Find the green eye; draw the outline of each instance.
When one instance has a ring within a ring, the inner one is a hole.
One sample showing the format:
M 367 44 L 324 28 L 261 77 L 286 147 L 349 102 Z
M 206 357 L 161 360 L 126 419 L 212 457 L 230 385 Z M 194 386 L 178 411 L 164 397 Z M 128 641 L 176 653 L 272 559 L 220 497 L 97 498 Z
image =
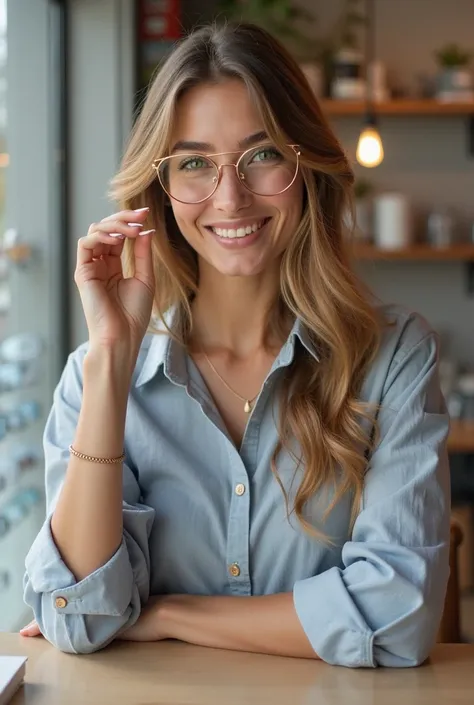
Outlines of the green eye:
M 251 161 L 254 162 L 262 162 L 275 161 L 281 159 L 281 155 L 275 148 L 271 147 L 266 147 L 260 149 L 253 154 Z
M 197 156 L 192 157 L 184 160 L 179 164 L 179 170 L 197 170 L 208 166 L 208 162 L 201 157 Z

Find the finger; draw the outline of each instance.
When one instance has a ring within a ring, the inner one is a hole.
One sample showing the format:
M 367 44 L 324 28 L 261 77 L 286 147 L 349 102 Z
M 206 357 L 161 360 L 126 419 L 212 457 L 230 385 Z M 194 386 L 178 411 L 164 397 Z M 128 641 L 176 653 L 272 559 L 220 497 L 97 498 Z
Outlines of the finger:
M 20 634 L 23 636 L 35 637 L 41 634 L 40 628 L 35 620 L 34 620 L 20 630 Z
M 147 207 L 139 209 L 133 210 L 126 210 L 120 211 L 104 218 L 101 222 L 106 222 L 110 220 L 120 220 L 123 222 L 138 222 L 143 223 L 149 215 L 150 209 Z
M 114 219 L 92 224 L 89 229 L 87 237 L 91 236 L 92 237 L 97 233 L 109 234 L 112 233 L 119 233 L 125 236 L 132 237 L 136 237 L 144 228 L 142 223 L 129 222 L 129 223 L 118 219 Z
M 151 243 L 155 234 L 155 230 L 150 230 L 141 233 L 139 237 L 136 238 L 134 245 L 135 277 L 141 281 L 150 288 L 154 290 L 154 278 L 152 254 Z
M 78 242 L 77 259 L 77 267 L 82 266 L 90 263 L 102 255 L 115 255 L 120 258 L 123 247 L 123 242 L 126 237 L 135 238 L 142 230 L 142 225 L 131 226 L 118 221 L 109 221 L 108 223 L 92 224 L 86 237 L 80 238 Z
M 80 266 L 91 264 L 95 260 L 99 258 L 103 255 L 114 256 L 120 257 L 123 247 L 125 239 L 112 238 L 107 234 L 99 234 L 92 239 L 86 242 L 87 238 L 80 238 L 78 242 L 76 267 L 76 271 Z

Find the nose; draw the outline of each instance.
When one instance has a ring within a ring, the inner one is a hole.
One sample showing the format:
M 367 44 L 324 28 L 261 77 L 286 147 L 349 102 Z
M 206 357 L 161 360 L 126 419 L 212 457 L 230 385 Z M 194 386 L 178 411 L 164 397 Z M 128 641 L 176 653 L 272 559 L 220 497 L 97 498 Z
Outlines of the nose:
M 249 206 L 252 201 L 252 194 L 243 186 L 238 177 L 236 171 L 235 166 L 230 164 L 225 164 L 220 167 L 220 179 L 216 190 L 213 195 L 213 203 L 215 208 L 224 212 L 234 213 Z

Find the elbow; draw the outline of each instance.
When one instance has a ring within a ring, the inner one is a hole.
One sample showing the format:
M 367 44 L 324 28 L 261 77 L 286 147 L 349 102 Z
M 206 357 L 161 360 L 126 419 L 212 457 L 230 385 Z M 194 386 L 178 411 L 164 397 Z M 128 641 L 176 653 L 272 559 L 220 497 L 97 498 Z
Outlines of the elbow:
M 408 668 L 420 666 L 426 661 L 429 656 L 434 644 L 427 644 L 425 638 L 415 643 L 397 643 L 391 650 L 390 647 L 381 647 L 374 649 L 374 661 L 377 666 L 399 668 Z
M 48 637 L 47 638 L 50 643 L 61 652 L 76 655 L 82 655 L 91 654 L 99 651 L 106 647 L 112 641 L 114 636 L 103 643 L 95 643 L 81 639 L 69 639 L 66 643 L 62 637 L 55 639 Z
M 109 645 L 123 629 L 124 625 L 128 626 L 130 619 L 130 609 L 121 619 L 102 615 L 76 615 L 52 619 L 42 618 L 37 621 L 44 636 L 55 648 L 64 653 L 77 655 L 90 654 L 100 651 Z
M 129 604 L 121 614 L 107 614 L 105 609 L 98 613 L 92 614 L 78 613 L 70 614 L 59 613 L 54 607 L 50 594 L 37 594 L 27 585 L 24 597 L 25 603 L 32 609 L 34 617 L 43 636 L 59 651 L 70 654 L 90 654 L 101 650 L 110 644 L 125 627 L 131 626 L 138 618 L 140 611 L 139 602 L 135 604 Z
M 422 604 L 417 610 L 406 617 L 397 625 L 387 629 L 384 634 L 374 635 L 373 659 L 376 666 L 407 668 L 420 666 L 427 660 L 436 642 L 439 618 L 427 604 Z
M 422 665 L 428 658 L 434 645 L 434 642 L 427 645 L 426 638 L 415 643 L 396 643 L 391 649 L 389 645 L 385 647 L 380 646 L 374 648 L 374 665 L 383 667 L 404 668 L 416 667 Z

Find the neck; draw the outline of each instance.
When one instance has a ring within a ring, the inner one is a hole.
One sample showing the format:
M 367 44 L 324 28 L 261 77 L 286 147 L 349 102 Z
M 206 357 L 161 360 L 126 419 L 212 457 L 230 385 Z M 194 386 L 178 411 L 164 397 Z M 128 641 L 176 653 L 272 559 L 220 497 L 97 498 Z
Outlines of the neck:
M 238 357 L 246 357 L 261 349 L 278 349 L 284 341 L 276 337 L 268 341 L 267 332 L 268 316 L 274 305 L 279 293 L 279 273 L 272 276 L 234 277 L 221 275 L 214 269 L 205 266 L 200 268 L 199 290 L 192 304 L 193 316 L 193 327 L 192 340 L 206 351 L 218 348 L 224 348 Z

